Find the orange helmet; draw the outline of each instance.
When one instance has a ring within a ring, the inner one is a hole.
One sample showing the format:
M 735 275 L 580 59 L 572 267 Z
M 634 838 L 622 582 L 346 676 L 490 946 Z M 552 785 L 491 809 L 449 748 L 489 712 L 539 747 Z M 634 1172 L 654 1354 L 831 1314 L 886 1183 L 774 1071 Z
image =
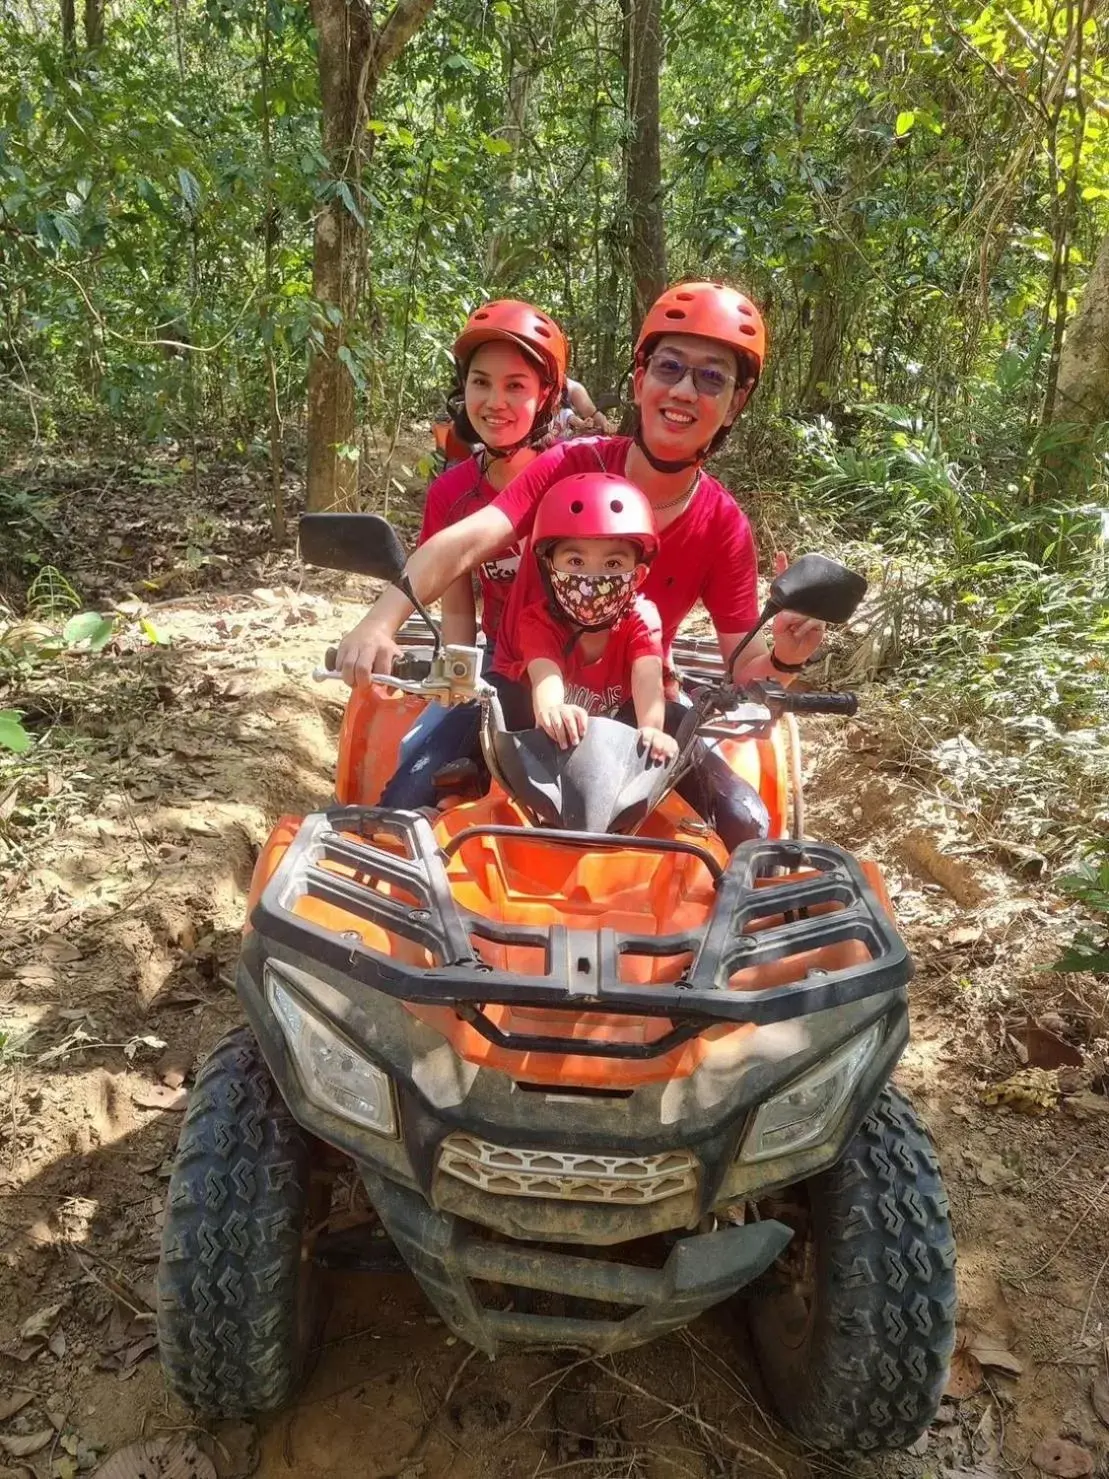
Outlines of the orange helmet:
M 567 476 L 551 486 L 537 507 L 532 530 L 532 545 L 540 555 L 551 544 L 568 537 L 626 539 L 638 545 L 644 562 L 649 563 L 658 551 L 659 541 L 652 507 L 645 495 L 625 478 L 601 470 Z
M 644 318 L 635 348 L 635 363 L 643 364 L 654 340 L 667 333 L 692 334 L 722 343 L 732 350 L 751 357 L 760 373 L 766 352 L 766 332 L 763 320 L 757 308 L 744 294 L 719 282 L 689 281 L 672 285 L 653 304 Z
M 559 325 L 550 317 L 526 302 L 512 299 L 502 299 L 485 304 L 472 313 L 453 347 L 454 356 L 463 374 L 470 357 L 482 345 L 496 340 L 514 344 L 530 357 L 540 361 L 546 373 L 545 378 L 552 382 L 560 397 L 564 387 L 569 355 L 567 341 Z

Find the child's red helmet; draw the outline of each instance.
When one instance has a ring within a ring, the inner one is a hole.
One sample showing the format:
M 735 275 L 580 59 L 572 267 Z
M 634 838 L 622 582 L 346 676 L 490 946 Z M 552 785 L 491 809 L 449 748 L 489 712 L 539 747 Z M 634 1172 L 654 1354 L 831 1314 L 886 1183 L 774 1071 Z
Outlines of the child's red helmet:
M 744 294 L 720 282 L 691 281 L 677 283 L 663 292 L 648 311 L 641 326 L 635 349 L 636 364 L 641 364 L 649 354 L 654 341 L 668 333 L 691 334 L 717 341 L 752 360 L 757 373 L 761 371 L 766 351 L 766 330 L 760 311 Z
M 476 349 L 487 342 L 500 341 L 514 344 L 530 357 L 539 360 L 545 369 L 547 379 L 562 396 L 569 356 L 567 339 L 556 321 L 527 302 L 504 298 L 485 304 L 472 313 L 453 347 L 454 356 L 462 374 Z
M 643 563 L 650 563 L 659 549 L 659 540 L 651 504 L 641 491 L 624 478 L 610 473 L 597 471 L 568 476 L 553 485 L 542 499 L 536 512 L 531 536 L 533 546 L 540 555 L 553 542 L 572 537 L 626 539 L 639 545 Z

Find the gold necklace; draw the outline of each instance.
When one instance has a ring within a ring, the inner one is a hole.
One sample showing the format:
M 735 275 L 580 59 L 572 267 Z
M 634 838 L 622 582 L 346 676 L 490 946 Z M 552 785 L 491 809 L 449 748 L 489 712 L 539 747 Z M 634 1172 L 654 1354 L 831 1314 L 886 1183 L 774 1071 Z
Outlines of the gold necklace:
M 652 504 L 652 508 L 655 513 L 669 509 L 692 497 L 699 485 L 702 474 L 699 469 L 691 483 L 683 493 L 668 501 L 660 504 Z

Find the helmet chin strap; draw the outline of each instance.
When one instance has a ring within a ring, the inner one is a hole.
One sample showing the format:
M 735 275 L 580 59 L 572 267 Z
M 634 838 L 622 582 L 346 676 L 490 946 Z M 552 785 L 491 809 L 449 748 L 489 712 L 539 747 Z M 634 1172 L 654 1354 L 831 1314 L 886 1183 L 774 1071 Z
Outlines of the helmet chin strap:
M 704 447 L 693 458 L 678 460 L 667 460 L 656 457 L 647 446 L 643 437 L 641 422 L 637 416 L 633 437 L 633 442 L 654 470 L 666 474 L 681 472 L 700 465 L 708 454 L 710 447 Z

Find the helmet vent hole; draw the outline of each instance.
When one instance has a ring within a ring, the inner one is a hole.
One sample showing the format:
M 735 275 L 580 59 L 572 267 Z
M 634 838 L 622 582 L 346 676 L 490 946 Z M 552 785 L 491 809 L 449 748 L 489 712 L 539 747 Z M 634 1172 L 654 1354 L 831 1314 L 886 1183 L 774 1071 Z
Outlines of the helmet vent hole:
M 623 510 L 624 506 L 622 501 L 618 499 L 613 499 L 610 503 L 610 510 L 615 513 L 620 514 Z
M 536 334 L 545 338 L 550 338 L 550 332 L 544 325 L 536 325 L 535 330 L 534 330 Z
M 750 324 L 745 323 L 740 325 L 740 332 L 746 335 L 754 337 L 757 333 L 756 328 Z
M 668 319 L 677 320 L 684 320 L 687 312 L 683 309 L 672 308 L 665 311 L 665 315 Z
M 678 293 L 674 296 L 680 301 L 694 301 L 694 293 L 683 291 Z
M 486 320 L 489 316 L 486 311 L 482 310 L 482 311 L 477 312 L 472 316 L 477 320 Z
M 570 512 L 574 514 L 579 514 L 583 512 L 584 508 L 584 503 L 579 499 L 574 499 L 570 505 Z

